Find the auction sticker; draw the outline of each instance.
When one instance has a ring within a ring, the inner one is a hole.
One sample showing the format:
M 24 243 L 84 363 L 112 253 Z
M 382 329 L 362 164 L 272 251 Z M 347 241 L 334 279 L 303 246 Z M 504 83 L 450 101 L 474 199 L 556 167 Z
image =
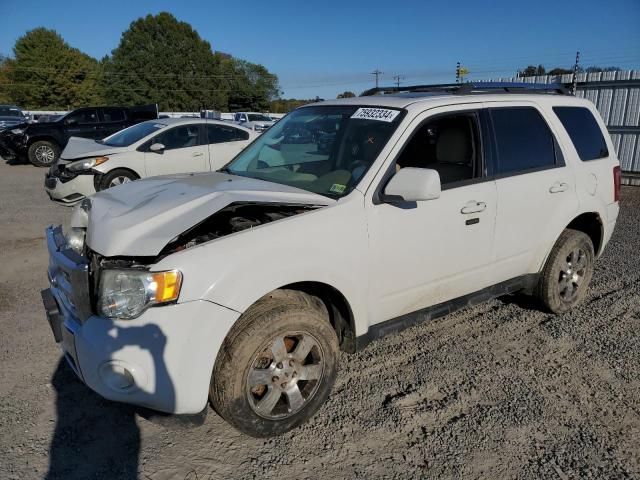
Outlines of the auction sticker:
M 353 114 L 351 118 L 356 119 L 374 120 L 386 122 L 392 122 L 401 111 L 396 110 L 379 108 L 367 108 L 361 107 Z

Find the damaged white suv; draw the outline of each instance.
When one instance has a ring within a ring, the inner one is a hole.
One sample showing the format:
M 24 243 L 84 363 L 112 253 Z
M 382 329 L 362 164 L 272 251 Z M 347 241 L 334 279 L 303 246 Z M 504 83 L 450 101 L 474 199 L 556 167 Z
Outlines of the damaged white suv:
M 336 376 L 339 349 L 352 353 L 385 334 L 496 296 L 522 290 L 538 296 L 546 309 L 560 314 L 584 299 L 596 260 L 610 239 L 618 214 L 619 164 L 603 124 L 591 102 L 535 85 L 470 85 L 385 89 L 369 96 L 325 102 L 299 108 L 268 130 L 219 172 L 150 178 L 97 193 L 76 208 L 66 236 L 58 226 L 47 229 L 50 288 L 42 292 L 48 319 L 67 360 L 80 379 L 103 397 L 180 415 L 204 412 L 208 401 L 223 418 L 248 435 L 267 436 L 285 432 L 310 418 L 326 400 Z

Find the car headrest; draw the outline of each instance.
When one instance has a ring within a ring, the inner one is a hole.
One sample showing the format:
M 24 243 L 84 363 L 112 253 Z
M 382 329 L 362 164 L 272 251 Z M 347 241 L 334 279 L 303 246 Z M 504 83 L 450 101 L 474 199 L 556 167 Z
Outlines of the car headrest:
M 471 147 L 468 136 L 463 129 L 456 128 L 449 128 L 442 131 L 438 137 L 436 145 L 436 155 L 438 163 L 466 164 L 470 164 L 471 154 Z

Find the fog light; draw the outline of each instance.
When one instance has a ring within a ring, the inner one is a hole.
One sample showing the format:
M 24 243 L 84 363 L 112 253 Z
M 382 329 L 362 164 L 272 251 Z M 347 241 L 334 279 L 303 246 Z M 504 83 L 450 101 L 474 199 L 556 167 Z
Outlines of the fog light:
M 133 372 L 119 362 L 109 362 L 102 365 L 99 372 L 102 382 L 114 391 L 122 393 L 130 389 L 135 385 L 135 381 Z

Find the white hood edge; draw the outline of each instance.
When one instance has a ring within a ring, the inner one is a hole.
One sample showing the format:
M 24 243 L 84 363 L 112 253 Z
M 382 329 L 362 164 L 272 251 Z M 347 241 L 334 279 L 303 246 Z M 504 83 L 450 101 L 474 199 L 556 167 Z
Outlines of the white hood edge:
M 320 205 L 326 206 L 336 203 L 334 199 L 292 187 L 254 179 L 218 173 L 203 173 L 149 178 L 121 185 L 99 193 L 91 197 L 91 208 L 87 229 L 87 245 L 94 251 L 104 256 L 157 256 L 171 240 L 230 204 L 238 202 L 276 203 L 291 204 Z
M 77 137 L 71 137 L 60 156 L 60 160 L 67 161 L 72 161 L 77 159 L 107 155 L 111 155 L 128 151 L 131 147 L 115 147 L 101 144 L 92 139 Z

